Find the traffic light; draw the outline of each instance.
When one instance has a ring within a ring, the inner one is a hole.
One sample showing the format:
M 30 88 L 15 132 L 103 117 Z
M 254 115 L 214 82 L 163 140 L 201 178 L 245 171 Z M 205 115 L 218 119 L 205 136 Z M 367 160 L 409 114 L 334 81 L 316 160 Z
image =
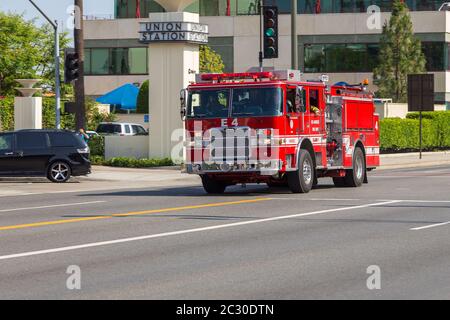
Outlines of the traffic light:
M 71 50 L 67 50 L 65 53 L 65 83 L 70 83 L 73 81 L 77 80 L 79 77 L 79 55 Z
M 263 20 L 264 34 L 263 32 L 264 40 L 264 59 L 269 59 L 278 58 L 278 37 L 279 33 L 278 28 L 278 7 L 274 6 L 263 6 Z

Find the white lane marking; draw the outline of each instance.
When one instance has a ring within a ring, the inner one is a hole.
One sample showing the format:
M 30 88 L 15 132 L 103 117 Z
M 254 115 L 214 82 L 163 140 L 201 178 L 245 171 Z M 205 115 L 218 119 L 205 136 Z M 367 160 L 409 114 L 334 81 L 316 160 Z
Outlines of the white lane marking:
M 417 174 L 419 175 L 384 175 L 374 176 L 370 176 L 370 179 L 377 178 L 379 179 L 384 178 L 450 178 L 450 176 L 435 175 L 433 176 L 425 175 L 421 175 Z
M 373 207 L 395 203 L 398 201 L 387 201 L 389 202 L 374 203 L 356 206 L 317 211 L 306 213 L 283 216 L 247 221 L 213 226 L 200 228 L 190 229 L 164 233 L 121 239 L 77 245 L 50 249 L 37 251 L 26 252 L 15 254 L 0 256 L 0 260 L 6 260 L 25 257 L 48 254 L 97 247 L 132 242 L 165 237 L 208 231 L 234 227 L 246 225 L 256 224 L 283 220 L 320 214 L 327 213 L 338 212 Z
M 44 206 L 28 207 L 20 208 L 4 209 L 0 210 L 0 213 L 3 212 L 24 211 L 27 210 L 46 209 L 48 208 L 65 207 L 71 206 L 86 205 L 91 204 L 104 203 L 108 201 L 92 201 L 90 202 L 86 202 L 74 203 L 64 204 L 50 205 Z
M 428 229 L 441 226 L 448 225 L 450 224 L 450 221 L 447 222 L 439 223 L 425 226 L 413 228 L 409 229 L 412 231 L 416 231 Z
M 277 198 L 271 197 L 272 200 L 291 200 L 306 201 L 304 200 L 311 201 L 360 201 L 363 199 L 351 199 L 333 198 L 311 198 L 307 199 L 303 198 L 291 198 L 285 197 L 287 198 L 279 197 Z M 387 200 L 385 201 L 389 201 L 391 200 Z M 378 200 L 373 200 L 376 201 Z
M 380 201 L 384 202 L 391 201 L 399 202 L 414 203 L 450 203 L 450 201 L 448 200 L 416 200 L 410 199 L 412 200 L 402 199 L 357 199 L 335 198 L 308 198 L 310 199 L 304 198 L 295 198 L 271 197 L 272 200 L 286 200 L 307 201 L 369 201 L 367 200 L 374 201 Z
M 404 200 L 406 199 L 401 200 L 385 199 L 379 199 L 374 201 L 394 201 L 410 203 L 450 203 L 450 201 L 446 200 Z

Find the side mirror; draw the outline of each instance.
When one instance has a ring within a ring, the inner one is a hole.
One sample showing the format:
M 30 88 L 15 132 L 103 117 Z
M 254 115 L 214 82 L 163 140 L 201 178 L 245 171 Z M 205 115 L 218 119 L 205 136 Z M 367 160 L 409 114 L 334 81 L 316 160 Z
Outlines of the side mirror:
M 184 89 L 180 91 L 180 115 L 183 121 L 184 120 L 185 120 L 187 112 L 186 102 L 187 100 L 188 94 L 188 90 L 186 89 Z
M 298 87 L 296 88 L 295 107 L 295 111 L 301 113 L 306 112 L 305 97 L 305 92 L 303 88 L 302 87 Z

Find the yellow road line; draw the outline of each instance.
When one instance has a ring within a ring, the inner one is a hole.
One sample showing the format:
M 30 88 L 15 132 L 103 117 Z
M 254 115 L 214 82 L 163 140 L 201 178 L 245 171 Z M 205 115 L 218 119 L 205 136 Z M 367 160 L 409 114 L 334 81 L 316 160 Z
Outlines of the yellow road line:
M 27 228 L 47 226 L 81 222 L 92 221 L 96 220 L 109 219 L 116 217 L 125 217 L 141 215 L 146 215 L 158 213 L 164 213 L 168 212 L 189 210 L 224 206 L 244 204 L 253 203 L 264 201 L 273 200 L 270 198 L 255 198 L 257 199 L 235 201 L 206 204 L 196 205 L 177 207 L 157 209 L 150 210 L 144 211 L 113 214 L 105 216 L 99 216 L 82 218 L 68 219 L 49 221 L 16 225 L 4 226 L 0 226 L 0 231 L 23 229 Z

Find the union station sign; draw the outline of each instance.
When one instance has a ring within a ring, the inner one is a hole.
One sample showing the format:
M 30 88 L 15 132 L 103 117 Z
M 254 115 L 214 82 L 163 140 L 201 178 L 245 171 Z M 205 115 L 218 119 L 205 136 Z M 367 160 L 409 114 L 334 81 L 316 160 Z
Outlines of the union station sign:
M 144 22 L 140 24 L 140 37 L 139 41 L 142 43 L 165 42 L 188 42 L 202 44 L 208 43 L 208 26 L 203 24 L 184 22 Z

